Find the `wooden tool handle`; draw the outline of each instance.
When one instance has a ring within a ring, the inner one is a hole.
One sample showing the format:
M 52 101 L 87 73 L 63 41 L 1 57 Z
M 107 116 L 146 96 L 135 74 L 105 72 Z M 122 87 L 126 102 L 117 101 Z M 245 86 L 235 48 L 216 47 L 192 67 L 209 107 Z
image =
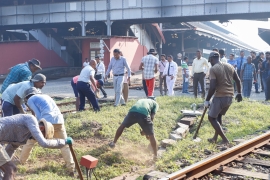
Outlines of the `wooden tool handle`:
M 76 168 L 79 174 L 80 180 L 83 180 L 83 176 L 80 168 L 75 154 L 73 149 L 72 144 L 69 144 L 69 146 L 71 153 L 73 157 L 73 159 L 75 163 Z
M 206 112 L 207 110 L 206 106 L 204 109 L 203 115 L 202 113 L 201 119 L 195 133 L 193 137 L 193 139 L 196 139 L 200 128 L 203 120 Z

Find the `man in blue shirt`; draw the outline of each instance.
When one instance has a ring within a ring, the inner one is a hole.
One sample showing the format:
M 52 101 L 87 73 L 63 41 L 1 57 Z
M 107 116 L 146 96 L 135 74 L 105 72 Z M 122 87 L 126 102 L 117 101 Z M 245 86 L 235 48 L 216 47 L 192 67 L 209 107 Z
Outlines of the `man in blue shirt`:
M 243 83 L 243 93 L 244 97 L 245 97 L 249 98 L 251 93 L 253 79 L 254 77 L 254 82 L 258 81 L 257 80 L 256 75 L 256 70 L 255 66 L 252 62 L 252 57 L 250 56 L 248 56 L 247 61 L 247 63 L 243 64 L 241 71 L 241 80 Z
M 26 114 L 26 113 L 22 105 L 23 105 L 25 96 L 25 91 L 31 87 L 35 87 L 41 90 L 46 83 L 46 77 L 42 74 L 37 74 L 29 81 L 24 81 L 16 84 L 12 84 L 6 89 L 2 95 L 2 115 L 3 117 L 10 116 L 17 114 Z
M 24 81 L 28 81 L 31 79 L 32 75 L 32 73 L 36 72 L 37 70 L 41 70 L 40 64 L 41 64 L 39 60 L 35 59 L 33 59 L 25 63 L 19 64 L 11 68 L 10 72 L 4 81 L 1 89 L 0 93 L 3 93 L 10 84 L 18 83 Z
M 230 59 L 226 62 L 232 65 L 236 70 L 237 67 L 237 61 L 234 59 L 235 55 L 234 54 L 230 54 L 229 58 Z
M 111 60 L 106 73 L 105 79 L 106 81 L 108 77 L 111 70 L 113 71 L 113 83 L 115 94 L 115 102 L 114 106 L 117 107 L 119 104 L 124 105 L 126 104 L 122 95 L 122 92 L 124 80 L 125 68 L 128 72 L 128 78 L 127 82 L 129 83 L 131 74 L 131 71 L 129 66 L 127 63 L 126 59 L 122 56 L 120 54 L 120 50 L 118 49 L 114 49 L 113 53 L 114 55 Z
M 64 119 L 59 108 L 57 106 L 53 99 L 49 96 L 44 94 L 40 94 L 38 90 L 33 87 L 25 91 L 27 104 L 31 111 L 33 115 L 35 115 L 38 121 L 43 120 L 41 119 L 45 120 L 53 125 L 54 129 L 54 134 L 53 138 L 66 139 L 67 135 L 64 124 Z M 70 172 L 70 175 L 74 176 L 75 166 L 69 147 L 66 145 L 60 149 L 63 157 L 66 163 L 67 167 Z M 33 139 L 29 139 L 25 145 L 23 147 L 20 157 L 20 162 L 24 164 L 27 160 L 33 147 L 36 142 L 37 141 Z
M 239 78 L 241 75 L 241 73 L 242 65 L 247 62 L 247 60 L 244 56 L 245 54 L 243 50 L 241 50 L 240 53 L 240 57 L 239 57 L 236 59 L 237 63 L 237 71 Z

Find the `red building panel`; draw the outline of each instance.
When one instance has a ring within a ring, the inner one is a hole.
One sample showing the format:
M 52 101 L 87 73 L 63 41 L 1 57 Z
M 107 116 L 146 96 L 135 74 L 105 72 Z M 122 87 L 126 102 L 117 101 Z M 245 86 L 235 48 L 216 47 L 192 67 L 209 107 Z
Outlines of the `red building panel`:
M 8 73 L 8 69 L 13 66 L 20 63 L 23 63 L 33 58 L 40 60 L 42 68 L 53 67 L 68 66 L 66 62 L 59 57 L 53 50 L 48 50 L 37 41 L 33 41 L 29 42 L 14 42 L 0 43 L 0 74 L 6 74 Z

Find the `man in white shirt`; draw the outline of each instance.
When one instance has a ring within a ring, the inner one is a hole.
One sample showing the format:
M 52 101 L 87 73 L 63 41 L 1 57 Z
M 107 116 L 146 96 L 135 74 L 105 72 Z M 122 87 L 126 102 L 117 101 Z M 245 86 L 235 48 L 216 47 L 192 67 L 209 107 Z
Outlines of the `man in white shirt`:
M 225 56 L 225 51 L 222 49 L 220 49 L 219 52 L 221 58 L 220 61 L 224 63 L 227 63 L 227 58 Z
M 166 96 L 167 94 L 167 90 L 166 77 L 163 76 L 164 70 L 166 66 L 167 62 L 165 53 L 164 55 L 163 53 L 161 56 L 161 61 L 159 63 L 159 73 L 160 71 L 159 81 L 160 95 L 163 96 L 163 90 L 165 93 Z M 163 88 L 163 83 L 164 85 L 164 91 Z
M 163 74 L 164 78 L 166 75 L 166 80 L 168 91 L 168 96 L 173 96 L 174 94 L 174 87 L 177 76 L 178 71 L 178 67 L 177 63 L 173 61 L 173 57 L 174 56 L 171 55 L 167 56 L 168 62 L 166 65 L 165 69 L 164 70 Z
M 95 112 L 100 111 L 100 110 L 96 97 L 95 93 L 99 91 L 96 85 L 94 77 L 96 65 L 96 61 L 95 60 L 91 60 L 90 63 L 90 65 L 85 66 L 82 70 L 79 76 L 77 84 L 77 89 L 79 93 L 80 99 L 80 105 L 79 110 L 82 111 L 85 109 L 85 96 L 89 100 L 92 105 Z M 92 85 L 95 89 L 95 92 L 94 91 L 92 88 Z
M 148 91 L 148 97 L 152 97 L 154 93 L 155 81 L 155 73 L 157 73 L 158 69 L 158 67 L 159 61 L 157 57 L 155 57 L 157 54 L 154 49 L 150 49 L 147 55 L 143 57 L 139 68 L 141 70 L 143 70 L 144 76 L 145 82 L 146 80 L 146 84 Z
M 83 63 L 83 67 L 87 66 L 88 64 L 89 66 L 89 62 L 88 58 L 85 58 L 85 62 Z
M 202 58 L 202 54 L 201 50 L 197 50 L 196 56 L 198 57 L 194 59 L 192 65 L 193 77 L 193 81 L 194 97 L 197 98 L 198 83 L 200 83 L 202 91 L 202 97 L 204 100 L 205 96 L 205 85 L 204 80 L 205 82 L 205 77 L 209 69 L 209 65 L 207 59 L 206 60 L 203 56 Z
M 99 56 L 96 56 L 95 59 L 97 63 L 96 68 L 95 79 L 98 80 L 103 80 L 105 76 L 105 66 L 103 62 L 101 61 Z M 100 87 L 101 92 L 102 92 L 104 97 L 102 98 L 107 98 L 107 94 L 103 88 L 104 87 Z

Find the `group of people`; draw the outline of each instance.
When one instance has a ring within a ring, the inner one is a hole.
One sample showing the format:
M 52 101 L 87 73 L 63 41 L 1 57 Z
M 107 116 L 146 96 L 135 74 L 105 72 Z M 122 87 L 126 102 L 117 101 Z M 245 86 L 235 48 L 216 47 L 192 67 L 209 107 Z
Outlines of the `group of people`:
M 46 85 L 46 79 L 45 75 L 38 73 L 32 79 L 32 74 L 41 69 L 40 63 L 37 59 L 33 59 L 25 63 L 17 65 L 11 68 L 9 73 L 2 85 L 1 91 L 2 95 L 1 99 L 2 111 L 2 117 L 0 120 L 0 168 L 4 173 L 3 180 L 13 180 L 17 169 L 15 164 L 10 160 L 19 146 L 23 145 L 20 157 L 18 162 L 24 164 L 27 160 L 33 147 L 36 142 L 41 146 L 45 148 L 53 148 L 60 149 L 63 157 L 65 161 L 71 177 L 75 177 L 75 165 L 68 144 L 72 144 L 73 142 L 72 138 L 68 137 L 65 129 L 63 116 L 53 99 L 49 96 L 41 93 L 41 89 Z M 27 110 L 31 111 L 32 115 L 26 113 Z

